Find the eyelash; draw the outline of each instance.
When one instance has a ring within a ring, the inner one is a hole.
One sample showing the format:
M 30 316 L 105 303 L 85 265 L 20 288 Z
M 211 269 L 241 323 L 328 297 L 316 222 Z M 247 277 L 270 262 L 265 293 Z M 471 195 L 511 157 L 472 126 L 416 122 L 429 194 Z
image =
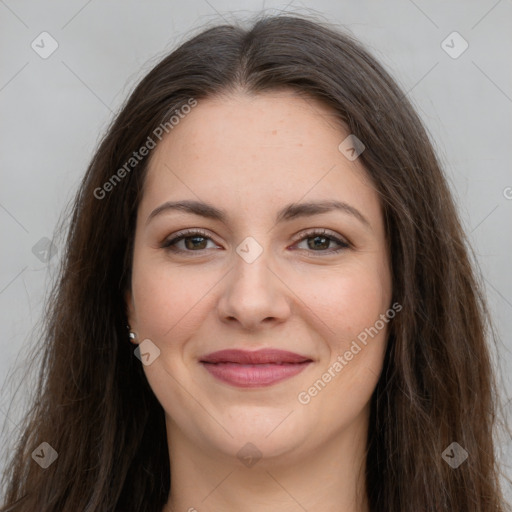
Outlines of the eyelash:
M 329 240 L 337 243 L 341 246 L 335 250 L 321 250 L 317 251 L 306 249 L 300 249 L 302 250 L 306 250 L 312 253 L 320 253 L 319 256 L 336 254 L 351 247 L 350 244 L 331 234 L 328 230 L 322 229 L 316 229 L 301 234 L 295 243 L 319 236 L 323 236 Z M 208 233 L 198 228 L 180 231 L 172 238 L 164 241 L 160 247 L 176 253 L 189 253 L 198 252 L 200 253 L 207 249 L 201 249 L 196 251 L 190 250 L 177 249 L 174 245 L 181 240 L 199 235 L 201 237 L 212 240 Z

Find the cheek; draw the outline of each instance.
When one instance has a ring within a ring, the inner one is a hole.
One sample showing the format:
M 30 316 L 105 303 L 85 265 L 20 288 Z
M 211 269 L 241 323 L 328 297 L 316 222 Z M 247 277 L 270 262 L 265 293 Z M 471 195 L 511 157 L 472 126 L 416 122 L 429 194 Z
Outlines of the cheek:
M 326 363 L 308 384 L 314 397 L 317 393 L 323 396 L 316 401 L 314 408 L 319 407 L 318 414 L 325 403 L 343 403 L 344 411 L 339 411 L 339 421 L 344 422 L 348 416 L 355 416 L 369 399 L 378 381 L 386 349 L 388 322 L 381 321 L 381 315 L 386 315 L 391 298 L 391 285 L 389 271 L 379 258 L 367 257 L 366 261 L 362 258 L 355 263 L 345 266 L 337 272 L 330 269 L 329 276 L 314 279 L 315 286 L 303 286 L 301 293 L 305 295 L 309 289 L 309 295 L 305 301 L 321 321 L 316 322 L 318 332 L 321 332 L 324 344 L 320 344 L 319 351 L 324 353 Z
M 196 317 L 201 310 L 202 300 L 207 299 L 208 293 L 213 290 L 220 277 L 213 272 L 199 272 L 191 267 L 171 265 L 160 258 L 151 258 L 144 253 L 139 260 L 134 260 L 132 279 L 132 289 L 136 310 L 137 323 L 143 335 L 150 338 L 164 342 L 167 337 L 176 338 L 176 331 L 196 328 L 199 321 Z
M 381 314 L 385 313 L 389 306 L 391 295 L 388 279 L 386 273 L 380 270 L 378 265 L 368 264 L 358 264 L 336 270 L 330 269 L 324 274 L 318 274 L 313 278 L 311 272 L 302 277 L 298 278 L 294 291 L 325 325 L 323 330 L 331 341 L 332 348 L 342 348 L 349 341 L 358 336 L 361 331 L 375 324 Z
M 376 271 L 371 273 L 367 271 L 352 275 L 344 279 L 344 285 L 337 298 L 339 306 L 336 328 L 337 335 L 330 338 L 331 356 L 330 371 L 338 376 L 332 390 L 336 394 L 342 391 L 347 406 L 351 405 L 355 410 L 369 399 L 378 380 L 385 353 L 389 319 L 386 315 L 391 297 L 387 275 Z M 352 397 L 346 396 L 346 389 L 353 389 Z
M 390 294 L 385 277 L 381 278 L 379 272 L 369 272 L 367 268 L 365 272 L 346 274 L 320 287 L 311 300 L 320 308 L 315 311 L 330 330 L 324 329 L 326 346 L 329 352 L 326 356 L 326 362 L 306 384 L 298 398 L 300 403 L 305 404 L 304 415 L 318 418 L 323 428 L 330 431 L 348 423 L 360 415 L 367 405 L 376 386 L 382 367 L 387 343 L 388 323 L 381 320 L 381 315 L 385 315 L 389 306 Z M 329 415 L 324 414 L 326 410 L 330 411 Z

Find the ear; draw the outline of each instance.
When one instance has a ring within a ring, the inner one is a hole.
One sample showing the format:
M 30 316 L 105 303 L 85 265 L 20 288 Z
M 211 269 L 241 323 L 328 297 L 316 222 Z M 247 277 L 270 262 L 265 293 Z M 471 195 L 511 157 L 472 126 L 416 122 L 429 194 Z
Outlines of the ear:
M 125 293 L 125 308 L 127 320 L 130 327 L 132 331 L 136 332 L 136 324 L 134 308 L 133 297 L 131 290 L 127 290 Z

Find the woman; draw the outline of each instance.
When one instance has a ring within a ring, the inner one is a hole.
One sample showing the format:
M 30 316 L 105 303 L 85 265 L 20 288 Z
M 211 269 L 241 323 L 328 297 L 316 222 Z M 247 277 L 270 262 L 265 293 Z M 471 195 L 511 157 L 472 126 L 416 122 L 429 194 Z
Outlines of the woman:
M 4 511 L 258 511 L 265 510 L 352 511 L 504 511 L 493 439 L 496 409 L 494 380 L 487 343 L 488 313 L 468 255 L 469 251 L 450 192 L 424 128 L 403 94 L 382 67 L 355 40 L 324 25 L 294 16 L 261 18 L 250 30 L 224 25 L 204 31 L 170 54 L 141 81 L 108 131 L 90 165 L 75 200 L 61 276 L 49 305 L 40 388 L 7 474 Z

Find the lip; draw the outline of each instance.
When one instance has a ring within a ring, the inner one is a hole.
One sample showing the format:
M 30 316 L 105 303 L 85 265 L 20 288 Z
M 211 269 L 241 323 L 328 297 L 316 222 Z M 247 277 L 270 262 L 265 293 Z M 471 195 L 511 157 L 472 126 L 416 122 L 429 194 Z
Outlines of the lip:
M 263 349 L 255 351 L 249 351 L 233 349 L 228 349 L 211 353 L 205 356 L 201 357 L 199 361 L 207 371 L 217 379 L 237 387 L 262 387 L 269 386 L 298 374 L 313 362 L 311 358 L 292 352 L 275 349 Z

